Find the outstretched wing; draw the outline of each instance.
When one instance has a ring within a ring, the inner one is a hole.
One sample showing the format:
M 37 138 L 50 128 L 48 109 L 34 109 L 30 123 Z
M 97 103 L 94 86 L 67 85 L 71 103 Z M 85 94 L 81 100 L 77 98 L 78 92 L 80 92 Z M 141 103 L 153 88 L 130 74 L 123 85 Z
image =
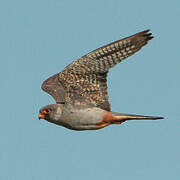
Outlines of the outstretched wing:
M 107 85 L 107 74 L 110 68 L 111 68 L 120 62 L 124 59 L 132 55 L 136 52 L 141 49 L 142 46 L 146 45 L 149 40 L 153 38 L 149 32 L 149 30 L 144 31 L 129 37 L 119 40 L 107 45 L 97 49 L 78 59 L 71 64 L 66 67 L 63 71 L 59 73 L 58 79 L 61 84 L 64 88 L 66 92 L 65 95 L 65 103 L 72 103 L 74 95 L 78 95 L 80 97 L 85 97 L 86 101 L 91 103 L 100 108 L 110 111 L 110 106 L 108 98 Z
M 146 45 L 149 40 L 153 38 L 149 32 L 149 30 L 144 31 L 126 38 L 119 40 L 95 50 L 80 58 L 69 65 L 61 72 L 47 79 L 42 85 L 42 89 L 48 93 L 53 96 L 57 103 L 73 103 L 74 99 L 75 99 L 88 104 L 90 103 L 96 106 L 106 110 L 110 111 L 110 106 L 108 98 L 107 85 L 107 76 L 109 69 L 116 65 L 124 59 L 132 55 L 136 52 L 141 49 L 142 46 Z

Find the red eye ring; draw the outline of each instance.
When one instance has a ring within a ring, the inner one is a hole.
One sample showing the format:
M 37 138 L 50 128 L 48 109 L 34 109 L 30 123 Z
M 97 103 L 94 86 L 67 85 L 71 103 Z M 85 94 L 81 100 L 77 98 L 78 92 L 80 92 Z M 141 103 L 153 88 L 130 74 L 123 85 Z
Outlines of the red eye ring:
M 45 109 L 43 112 L 43 113 L 48 114 L 49 114 L 51 110 L 49 109 Z

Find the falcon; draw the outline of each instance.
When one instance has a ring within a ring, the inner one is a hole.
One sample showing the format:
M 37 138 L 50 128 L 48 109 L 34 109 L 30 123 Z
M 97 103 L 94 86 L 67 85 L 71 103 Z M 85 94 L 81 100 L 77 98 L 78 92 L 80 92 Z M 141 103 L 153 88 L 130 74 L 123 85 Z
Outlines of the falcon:
M 54 75 L 43 82 L 42 87 L 43 90 L 51 95 L 55 100 L 56 104 L 47 105 L 41 108 L 39 112 L 39 119 L 44 119 L 50 122 L 67 128 L 73 130 L 95 130 L 100 129 L 113 124 L 120 124 L 128 120 L 152 120 L 163 119 L 163 117 L 149 116 L 126 114 L 122 113 L 112 112 L 108 97 L 107 84 L 107 75 L 110 69 L 123 60 L 128 57 L 132 55 L 138 51 L 144 46 L 153 38 L 152 33 L 149 33 L 150 30 L 146 30 L 120 40 L 114 42 L 99 48 L 87 54 L 68 65 L 64 70 L 59 73 Z

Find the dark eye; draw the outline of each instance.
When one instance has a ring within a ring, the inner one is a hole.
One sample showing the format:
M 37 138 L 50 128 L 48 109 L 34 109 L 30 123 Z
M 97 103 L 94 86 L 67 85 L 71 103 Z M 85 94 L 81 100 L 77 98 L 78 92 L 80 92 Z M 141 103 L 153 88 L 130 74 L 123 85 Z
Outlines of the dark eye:
M 46 114 L 50 113 L 51 110 L 49 109 L 45 109 L 43 112 Z

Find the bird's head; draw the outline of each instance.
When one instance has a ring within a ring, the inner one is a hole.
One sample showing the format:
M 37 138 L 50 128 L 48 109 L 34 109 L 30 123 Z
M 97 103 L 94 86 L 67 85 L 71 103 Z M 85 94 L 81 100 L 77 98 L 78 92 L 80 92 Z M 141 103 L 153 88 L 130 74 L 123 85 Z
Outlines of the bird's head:
M 61 116 L 62 112 L 63 106 L 62 104 L 49 104 L 51 105 L 47 105 L 43 107 L 39 110 L 39 120 L 42 119 L 44 119 L 51 122 L 55 122 L 59 120 Z

